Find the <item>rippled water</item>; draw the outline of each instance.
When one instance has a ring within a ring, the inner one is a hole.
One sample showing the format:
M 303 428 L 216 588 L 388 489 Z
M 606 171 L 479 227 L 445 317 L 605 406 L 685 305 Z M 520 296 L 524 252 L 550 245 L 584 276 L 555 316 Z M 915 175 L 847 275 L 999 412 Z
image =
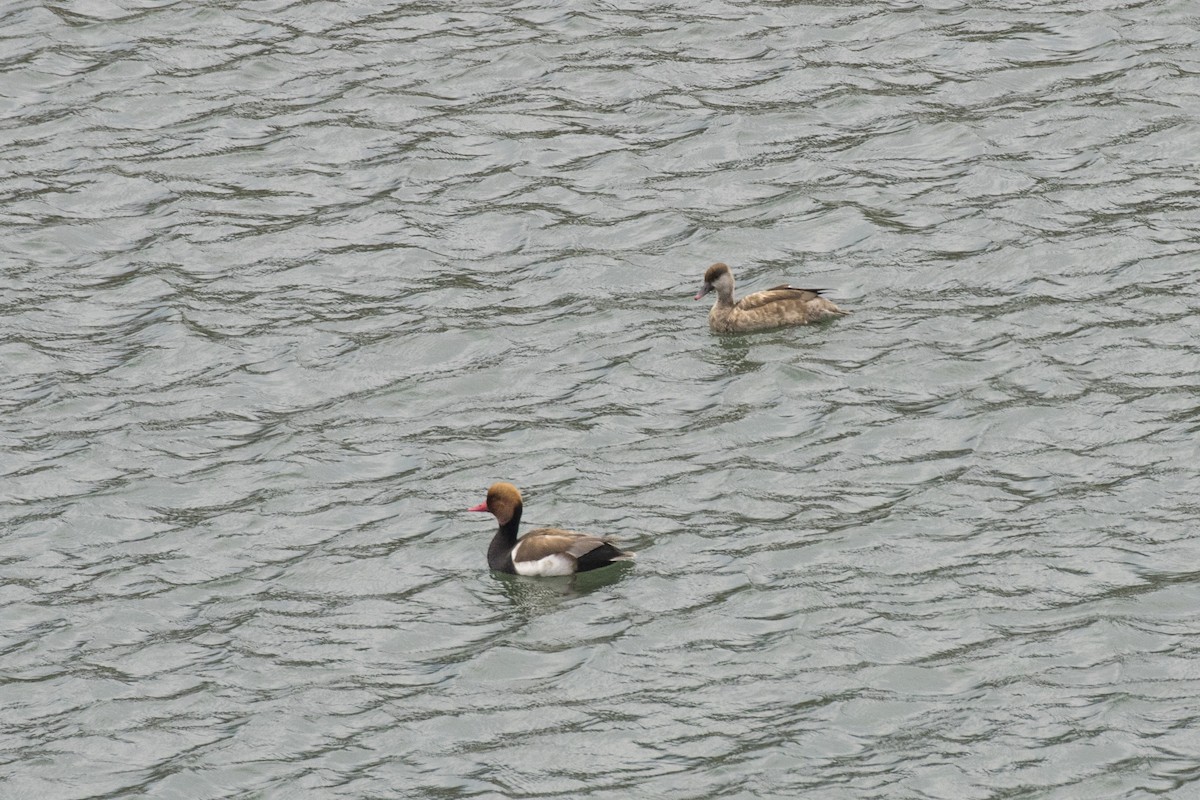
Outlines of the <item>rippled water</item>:
M 1193 2 L 785 3 L 620 4 L 125 3 L 9 3 L 0 17 L 0 306 L 3 615 L 0 785 L 4 798 L 439 797 L 1192 798 L 1200 781 L 1198 334 L 1200 19 Z M 499 478 L 524 488 L 527 520 L 614 535 L 640 554 L 636 565 L 564 580 L 509 579 L 486 571 L 490 521 L 462 512 Z M 824 288 L 853 315 L 825 326 L 718 339 L 691 295 L 714 260 L 733 264 L 742 292 L 793 279 Z

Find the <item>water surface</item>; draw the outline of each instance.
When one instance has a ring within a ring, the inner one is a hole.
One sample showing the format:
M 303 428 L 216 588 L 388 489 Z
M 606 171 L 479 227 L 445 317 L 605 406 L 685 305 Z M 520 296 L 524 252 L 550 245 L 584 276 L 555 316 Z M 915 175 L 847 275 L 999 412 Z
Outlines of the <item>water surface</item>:
M 2 643 L 0 780 L 11 798 L 564 797 L 1191 798 L 1200 778 L 1200 719 L 1197 425 L 1200 81 L 1191 3 L 1081 2 L 604 4 L 139 3 L 9 4 L 0 22 L 0 273 Z M 568 580 L 514 580 L 485 570 L 489 521 L 462 512 L 501 478 L 523 487 L 527 521 L 611 534 L 639 553 L 636 565 Z M 790 280 L 824 288 L 853 314 L 829 325 L 727 338 L 711 336 L 693 295 L 705 266 L 728 261 L 744 292 Z

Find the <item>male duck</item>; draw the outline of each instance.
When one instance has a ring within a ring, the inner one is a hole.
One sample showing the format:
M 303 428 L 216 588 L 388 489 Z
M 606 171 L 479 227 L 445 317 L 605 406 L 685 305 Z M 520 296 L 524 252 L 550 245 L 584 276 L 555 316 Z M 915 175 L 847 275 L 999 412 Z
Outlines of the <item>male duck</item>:
M 542 528 L 531 531 L 518 540 L 517 532 L 522 512 L 522 497 L 516 486 L 505 482 L 497 482 L 488 489 L 486 501 L 467 510 L 474 512 L 491 512 L 500 525 L 488 549 L 488 562 L 491 569 L 502 572 L 531 576 L 561 576 L 597 569 L 619 561 L 632 560 L 635 554 L 618 549 L 612 542 L 600 537 L 554 528 Z

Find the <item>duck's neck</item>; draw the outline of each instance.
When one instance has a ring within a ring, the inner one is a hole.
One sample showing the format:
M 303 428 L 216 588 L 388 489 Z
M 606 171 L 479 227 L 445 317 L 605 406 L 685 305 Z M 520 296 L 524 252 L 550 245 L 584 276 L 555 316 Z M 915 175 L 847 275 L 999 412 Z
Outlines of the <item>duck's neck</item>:
M 500 569 L 509 556 L 509 552 L 515 545 L 517 541 L 517 534 L 522 513 L 522 506 L 517 504 L 509 521 L 501 524 L 491 542 L 488 552 L 488 560 L 493 569 Z
M 717 296 L 714 307 L 728 308 L 735 306 L 734 295 L 734 284 L 731 276 L 727 274 L 720 277 L 713 285 L 714 290 Z

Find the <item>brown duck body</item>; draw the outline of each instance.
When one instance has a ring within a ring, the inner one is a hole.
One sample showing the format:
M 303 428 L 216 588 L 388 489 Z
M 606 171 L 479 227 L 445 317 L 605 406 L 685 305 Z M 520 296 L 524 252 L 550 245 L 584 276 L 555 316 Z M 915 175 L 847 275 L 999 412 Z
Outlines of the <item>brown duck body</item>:
M 517 539 L 517 532 L 523 508 L 520 492 L 513 484 L 500 482 L 489 488 L 486 501 L 469 511 L 487 511 L 493 514 L 499 523 L 499 528 L 489 547 L 488 562 L 491 569 L 502 572 L 533 576 L 560 576 L 597 569 L 619 561 L 632 560 L 635 554 L 621 550 L 605 538 L 555 528 L 536 529 Z
M 722 333 L 760 331 L 779 327 L 803 325 L 833 318 L 847 313 L 822 295 L 822 289 L 805 289 L 784 285 L 751 294 L 738 301 L 734 301 L 734 281 L 731 270 L 723 263 L 717 263 L 708 268 L 704 277 L 704 282 L 695 299 L 700 299 L 711 291 L 716 291 L 717 298 L 709 313 L 708 319 L 711 330 Z

